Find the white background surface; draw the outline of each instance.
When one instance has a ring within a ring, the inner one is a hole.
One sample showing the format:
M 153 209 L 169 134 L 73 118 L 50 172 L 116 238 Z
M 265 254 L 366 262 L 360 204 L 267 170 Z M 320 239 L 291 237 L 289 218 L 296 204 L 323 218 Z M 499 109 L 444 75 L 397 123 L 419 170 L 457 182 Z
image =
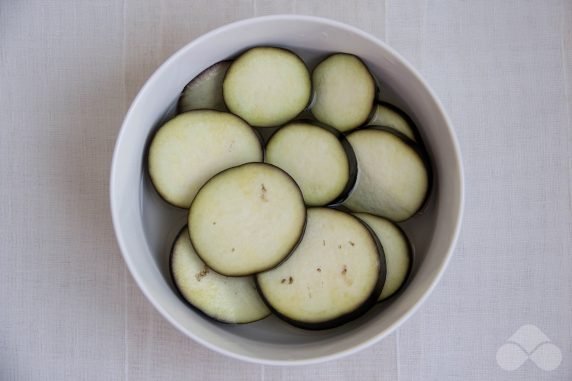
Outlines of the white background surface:
M 222 380 L 349 380 L 572 380 L 572 4 L 571 0 L 379 1 L 148 0 L 100 1 L 0 1 L 0 380 Z M 116 245 L 108 208 L 108 174 L 114 141 L 127 108 L 142 84 L 157 66 L 180 47 L 206 31 L 235 20 L 272 13 L 295 13 L 325 16 L 356 25 L 390 44 L 416 67 L 437 93 L 454 123 L 464 157 L 466 180 L 466 211 L 460 241 L 445 277 L 419 312 L 392 335 L 371 348 L 340 361 L 299 368 L 260 366 L 229 359 L 206 349 L 176 331 L 147 302 L 128 273 Z M 529 361 L 513 373 L 504 370 L 495 363 L 496 350 L 523 324 L 536 324 L 562 351 L 563 359 L 559 369 L 547 373 Z

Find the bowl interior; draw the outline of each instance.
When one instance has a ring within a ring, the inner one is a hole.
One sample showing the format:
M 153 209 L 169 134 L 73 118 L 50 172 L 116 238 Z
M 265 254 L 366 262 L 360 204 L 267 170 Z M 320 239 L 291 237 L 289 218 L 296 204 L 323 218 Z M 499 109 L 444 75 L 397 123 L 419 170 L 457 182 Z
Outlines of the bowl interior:
M 462 202 L 462 175 L 456 142 L 446 117 L 432 94 L 412 69 L 383 44 L 363 32 L 336 22 L 317 18 L 296 16 L 272 16 L 238 22 L 216 30 L 192 42 L 173 56 L 150 78 L 133 103 L 119 136 L 114 157 L 111 184 L 112 213 L 117 236 L 125 259 L 135 279 L 148 298 L 163 315 L 183 332 L 215 350 L 247 360 L 276 364 L 288 364 L 323 360 L 351 352 L 371 343 L 387 334 L 410 314 L 421 302 L 439 278 L 450 254 L 458 231 Z M 145 152 L 152 132 L 173 115 L 178 95 L 186 83 L 205 68 L 218 61 L 232 57 L 244 50 L 255 45 L 280 46 L 294 50 L 312 67 L 328 53 L 341 51 L 355 54 L 364 60 L 380 83 L 381 97 L 403 108 L 415 121 L 432 159 L 434 184 L 431 196 L 420 214 L 402 225 L 415 248 L 415 261 L 408 285 L 398 298 L 376 306 L 362 318 L 335 329 L 323 331 L 306 331 L 292 327 L 273 317 L 248 325 L 227 325 L 213 322 L 187 307 L 174 291 L 168 268 L 168 257 L 172 243 L 177 233 L 186 222 L 187 211 L 166 205 L 153 189 L 145 169 Z

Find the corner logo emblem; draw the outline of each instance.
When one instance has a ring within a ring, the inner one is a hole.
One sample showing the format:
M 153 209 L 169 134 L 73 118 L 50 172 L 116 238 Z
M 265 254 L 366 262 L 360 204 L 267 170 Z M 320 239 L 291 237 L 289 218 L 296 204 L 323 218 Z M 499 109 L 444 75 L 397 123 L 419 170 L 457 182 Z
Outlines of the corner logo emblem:
M 562 355 L 561 351 L 556 345 L 552 344 L 550 340 L 539 328 L 534 325 L 523 325 L 497 350 L 496 359 L 499 366 L 503 369 L 509 371 L 513 371 L 519 368 L 530 359 L 537 367 L 545 371 L 551 371 L 556 369 L 560 366 L 562 359 Z

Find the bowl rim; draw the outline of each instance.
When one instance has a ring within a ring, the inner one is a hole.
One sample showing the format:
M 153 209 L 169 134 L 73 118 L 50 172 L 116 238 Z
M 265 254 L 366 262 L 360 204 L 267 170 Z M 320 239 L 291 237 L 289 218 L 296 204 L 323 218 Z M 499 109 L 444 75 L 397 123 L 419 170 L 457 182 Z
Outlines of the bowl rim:
M 139 288 L 148 300 L 160 314 L 183 334 L 213 351 L 240 360 L 256 364 L 267 365 L 289 366 L 308 365 L 339 359 L 358 352 L 375 344 L 396 330 L 416 312 L 426 301 L 442 277 L 450 261 L 459 237 L 463 218 L 465 201 L 464 188 L 464 173 L 460 148 L 453 126 L 438 97 L 413 66 L 407 62 L 404 58 L 386 43 L 371 34 L 349 24 L 323 17 L 289 14 L 276 14 L 272 15 L 252 17 L 231 22 L 211 30 L 201 35 L 180 48 L 159 66 L 140 89 L 130 105 L 117 136 L 112 158 L 110 172 L 109 190 L 111 215 L 113 227 L 121 254 L 132 276 Z M 118 208 L 114 197 L 117 172 L 117 159 L 121 144 L 125 137 L 126 126 L 138 104 L 152 83 L 176 60 L 195 45 L 214 35 L 255 23 L 274 21 L 301 21 L 310 22 L 326 25 L 352 33 L 370 41 L 385 50 L 409 72 L 427 92 L 431 97 L 445 122 L 446 128 L 450 136 L 455 159 L 455 169 L 458 174 L 458 185 L 459 189 L 458 204 L 453 235 L 448 245 L 446 253 L 428 288 L 423 290 L 418 300 L 403 314 L 384 330 L 358 344 L 331 354 L 312 357 L 296 360 L 271 360 L 243 354 L 231 351 L 213 344 L 195 335 L 184 327 L 162 307 L 160 303 L 152 297 L 134 262 L 127 254 L 127 243 L 119 225 Z

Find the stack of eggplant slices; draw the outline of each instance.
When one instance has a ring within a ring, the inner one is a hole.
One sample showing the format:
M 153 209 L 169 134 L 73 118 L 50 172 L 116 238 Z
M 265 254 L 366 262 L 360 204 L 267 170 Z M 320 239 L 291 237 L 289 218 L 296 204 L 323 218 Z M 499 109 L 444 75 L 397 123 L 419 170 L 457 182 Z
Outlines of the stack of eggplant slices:
M 263 319 L 272 313 L 292 325 L 306 329 L 330 329 L 365 314 L 371 307 L 395 294 L 406 282 L 413 260 L 412 246 L 404 233 L 395 223 L 409 219 L 423 206 L 431 186 L 430 165 L 418 132 L 407 115 L 395 107 L 377 100 L 377 82 L 362 60 L 354 55 L 339 53 L 330 54 L 310 72 L 304 61 L 292 51 L 273 47 L 254 47 L 231 61 L 221 61 L 204 70 L 184 88 L 178 103 L 178 115 L 161 126 L 152 138 L 148 154 L 148 171 L 154 187 L 166 202 L 188 210 L 188 225 L 183 228 L 172 246 L 170 265 L 173 280 L 181 296 L 191 307 L 222 323 L 248 323 Z

